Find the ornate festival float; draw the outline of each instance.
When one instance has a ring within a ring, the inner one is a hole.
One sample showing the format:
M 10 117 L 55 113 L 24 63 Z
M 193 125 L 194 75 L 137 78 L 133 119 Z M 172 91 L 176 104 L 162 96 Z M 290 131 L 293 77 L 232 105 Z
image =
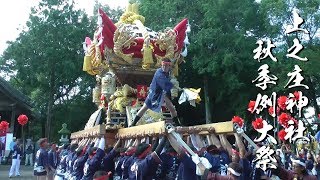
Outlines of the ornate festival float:
M 138 5 L 135 3 L 128 5 L 126 12 L 121 16 L 119 21 L 114 24 L 110 18 L 99 8 L 98 26 L 93 36 L 92 40 L 87 36 L 83 45 L 86 53 L 84 59 L 83 70 L 96 78 L 96 85 L 93 90 L 93 101 L 99 109 L 93 113 L 85 126 L 84 130 L 70 134 L 72 142 L 77 142 L 82 146 L 102 135 L 107 139 L 108 144 L 113 144 L 117 138 L 123 139 L 127 147 L 136 138 L 144 139 L 161 135 L 178 132 L 179 134 L 188 135 L 191 128 L 193 133 L 196 132 L 204 138 L 210 138 L 210 133 L 213 129 L 217 133 L 232 133 L 234 129 L 232 121 L 202 125 L 190 127 L 178 127 L 168 126 L 166 122 L 170 121 L 171 116 L 166 107 L 162 107 L 162 112 L 158 113 L 148 110 L 140 120 L 137 126 L 126 128 L 132 121 L 138 111 L 142 106 L 148 92 L 148 85 L 150 84 L 156 69 L 160 67 L 162 59 L 169 58 L 173 67 L 171 77 L 174 87 L 171 91 L 172 98 L 178 98 L 179 84 L 177 80 L 179 66 L 184 60 L 187 53 L 188 38 L 187 34 L 191 30 L 187 19 L 184 19 L 173 28 L 167 28 L 162 31 L 156 32 L 144 26 L 145 18 L 138 13 Z M 179 103 L 187 101 L 194 105 L 200 101 L 199 93 L 201 89 L 183 88 L 182 93 L 179 99 Z M 181 143 L 184 143 L 181 138 Z

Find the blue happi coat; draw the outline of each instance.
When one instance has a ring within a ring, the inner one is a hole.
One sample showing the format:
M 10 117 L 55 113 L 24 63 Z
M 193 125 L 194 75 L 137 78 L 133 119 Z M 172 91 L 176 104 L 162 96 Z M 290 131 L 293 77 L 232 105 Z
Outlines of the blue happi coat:
M 48 164 L 53 168 L 55 169 L 49 169 L 51 170 L 55 170 L 57 168 L 58 164 L 58 156 L 57 152 L 50 150 L 48 153 Z
M 37 152 L 36 154 L 34 168 L 34 175 L 37 176 L 42 176 L 47 174 L 46 167 L 48 167 L 48 153 L 44 148 L 40 148 Z
M 129 180 L 152 180 L 155 176 L 158 166 L 161 162 L 160 158 L 156 155 L 152 153 L 153 154 L 148 155 L 145 159 L 140 159 L 136 157 L 134 159 L 132 164 L 130 165 L 129 170 Z
M 84 173 L 82 180 L 92 180 L 95 172 L 100 170 L 101 168 L 101 162 L 105 154 L 104 150 L 98 148 L 95 155 L 90 159 L 87 160 L 85 164 L 83 169 Z
M 181 162 L 178 171 L 178 180 L 195 180 L 197 179 L 196 170 L 196 164 L 192 161 L 191 157 L 186 154 L 183 154 L 180 160 Z
M 73 166 L 73 164 L 76 158 L 76 152 L 74 151 L 70 151 L 67 156 L 66 159 L 66 165 L 67 165 L 66 169 L 68 174 L 72 174 Z
M 127 179 L 129 176 L 130 166 L 133 162 L 135 158 L 134 156 L 125 156 L 124 160 L 123 161 L 122 168 L 123 172 L 122 177 L 123 179 Z
M 145 103 L 149 109 L 156 112 L 160 112 L 163 99 L 163 98 L 166 93 L 169 97 L 171 95 L 170 90 L 172 89 L 173 85 L 170 81 L 169 73 L 164 72 L 160 67 L 155 73 L 151 83 L 148 95 L 145 101 Z
M 87 160 L 89 155 L 87 154 L 89 153 L 85 153 L 85 155 L 77 157 L 77 158 L 74 163 L 73 167 L 72 178 L 73 176 L 76 180 L 80 180 L 83 177 L 84 173 L 84 166 Z
M 159 167 L 158 170 L 156 177 L 157 180 L 164 180 L 162 179 L 171 180 L 175 180 L 177 176 L 177 172 L 179 167 L 180 162 L 176 154 L 164 152 L 160 156 L 160 158 L 162 162 Z
M 103 159 L 102 163 L 102 167 L 103 169 L 101 170 L 108 172 L 110 171 L 112 173 L 112 177 L 109 177 L 109 180 L 113 180 L 113 176 L 115 173 L 115 164 L 114 159 L 115 159 L 117 155 L 117 151 L 114 149 L 112 149 Z
M 120 156 L 118 159 L 118 160 L 115 165 L 116 165 L 115 168 L 115 175 L 122 177 L 123 177 L 122 174 L 123 176 L 123 171 L 122 167 L 123 169 L 123 164 L 125 161 L 129 156 L 122 155 L 124 156 Z
M 22 151 L 19 145 L 15 144 L 13 147 L 13 150 L 12 159 L 17 159 L 19 157 L 20 160 L 22 153 Z

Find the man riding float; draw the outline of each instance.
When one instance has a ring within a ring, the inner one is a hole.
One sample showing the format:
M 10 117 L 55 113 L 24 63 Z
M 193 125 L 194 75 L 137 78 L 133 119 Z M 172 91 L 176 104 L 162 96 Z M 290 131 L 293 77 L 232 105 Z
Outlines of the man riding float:
M 151 82 L 150 87 L 149 93 L 142 107 L 138 112 L 131 125 L 129 126 L 135 126 L 136 124 L 147 110 L 150 109 L 156 112 L 160 112 L 161 108 L 162 102 L 165 101 L 166 105 L 170 112 L 172 117 L 173 117 L 173 121 L 176 125 L 180 125 L 179 119 L 178 119 L 176 110 L 170 99 L 171 95 L 171 92 L 170 92 L 174 85 L 173 84 L 170 80 L 170 72 L 172 68 L 171 64 L 171 60 L 167 58 L 166 58 L 162 60 L 161 68 L 157 69 Z

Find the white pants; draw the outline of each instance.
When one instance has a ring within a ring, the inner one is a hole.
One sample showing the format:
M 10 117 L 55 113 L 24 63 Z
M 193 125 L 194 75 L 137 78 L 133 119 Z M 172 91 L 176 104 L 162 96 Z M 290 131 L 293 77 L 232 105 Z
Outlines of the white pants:
M 31 154 L 26 154 L 25 161 L 25 165 L 28 165 L 29 162 L 31 167 L 32 165 L 33 167 L 33 153 L 29 153 Z
M 12 165 L 10 169 L 9 176 L 13 176 L 14 172 L 16 176 L 20 175 L 20 171 L 19 173 L 20 167 L 20 161 L 22 160 L 18 159 L 12 159 Z
M 64 178 L 60 176 L 56 175 L 55 174 L 54 180 L 64 180 Z
M 56 175 L 54 179 L 55 180 L 63 180 L 63 178 Z
M 37 176 L 37 180 L 46 180 L 46 177 L 48 176 Z
M 55 174 L 54 180 L 64 180 L 65 179 L 64 176 L 65 178 L 65 173 L 62 173 L 60 169 L 57 169 L 56 172 L 56 176 Z

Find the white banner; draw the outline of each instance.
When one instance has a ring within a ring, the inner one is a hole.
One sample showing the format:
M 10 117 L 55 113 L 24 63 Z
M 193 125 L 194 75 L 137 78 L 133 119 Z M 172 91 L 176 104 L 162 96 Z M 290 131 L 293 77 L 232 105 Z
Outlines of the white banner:
M 5 150 L 7 151 L 8 150 L 9 152 L 10 148 L 10 144 L 13 140 L 13 133 L 7 133 L 6 136 L 6 145 Z

